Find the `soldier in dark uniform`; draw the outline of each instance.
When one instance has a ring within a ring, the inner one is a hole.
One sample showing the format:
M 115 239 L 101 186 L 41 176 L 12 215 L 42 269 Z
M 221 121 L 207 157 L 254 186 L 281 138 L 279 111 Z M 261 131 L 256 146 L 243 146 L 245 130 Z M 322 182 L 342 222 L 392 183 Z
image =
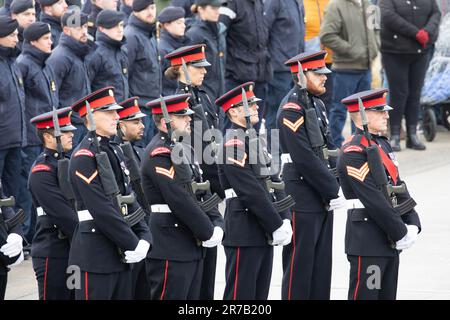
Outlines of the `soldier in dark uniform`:
M 171 137 L 178 140 L 189 135 L 191 116 L 194 112 L 190 109 L 188 104 L 189 94 L 182 94 L 163 97 L 169 113 L 171 130 L 167 128 L 165 119 L 162 115 L 160 100 L 151 101 L 147 106 L 152 109 L 153 118 L 159 131 L 146 148 L 141 167 L 144 192 L 151 206 L 150 228 L 155 239 L 155 245 L 150 254 L 149 275 L 152 299 L 199 299 L 203 267 L 203 261 L 206 252 L 205 248 L 215 247 L 222 241 L 223 233 L 223 220 L 216 207 L 206 212 L 198 201 L 203 197 L 208 198 L 209 194 L 197 194 L 192 186 L 192 181 L 201 182 L 201 170 L 196 162 L 192 148 L 181 143 L 172 141 Z M 190 160 L 181 162 L 179 156 L 181 151 Z M 172 147 L 177 149 L 172 155 Z M 168 133 L 173 130 L 174 134 Z
M 18 36 L 19 42 L 17 43 L 17 47 L 21 52 L 24 40 L 23 33 L 26 28 L 30 25 L 36 21 L 35 1 L 31 0 L 14 0 L 11 5 L 10 10 L 11 8 L 11 18 L 17 20 L 19 25 L 18 30 Z
M 345 98 L 342 102 L 346 106 L 357 129 L 354 135 L 349 138 L 342 146 L 337 166 L 342 189 L 348 204 L 348 211 L 345 241 L 345 251 L 350 264 L 350 278 L 348 299 L 355 300 L 390 300 L 396 298 L 399 262 L 399 254 L 402 250 L 410 248 L 416 240 L 421 228 L 419 216 L 413 207 L 402 212 L 397 205 L 401 205 L 411 199 L 408 191 L 389 194 L 377 181 L 376 168 L 370 160 L 368 154 L 370 146 L 377 148 L 381 159 L 380 169 L 386 173 L 389 185 L 400 186 L 404 184 L 399 175 L 397 164 L 392 148 L 387 138 L 379 134 L 387 131 L 388 111 L 393 109 L 386 104 L 386 97 L 387 89 L 376 89 L 361 92 Z M 361 115 L 358 111 L 358 98 L 362 101 L 368 121 L 367 134 L 363 131 L 363 125 Z M 377 276 L 379 281 L 369 281 L 371 276 Z M 378 270 L 374 274 L 374 267 Z
M 118 112 L 120 119 L 118 126 L 118 134 L 115 139 L 119 143 L 129 142 L 131 144 L 133 152 L 131 156 L 136 160 L 136 165 L 139 166 L 143 157 L 144 149 L 135 143 L 142 139 L 145 127 L 142 120 L 146 115 L 139 110 L 138 97 L 133 97 L 119 103 L 119 104 L 123 109 L 119 110 Z M 146 300 L 150 299 L 150 290 L 147 277 L 146 266 L 147 260 L 145 259 L 140 262 L 133 265 L 132 273 L 133 281 L 133 298 L 139 300 Z M 148 202 L 143 193 L 141 194 L 142 188 L 140 183 L 141 179 L 135 181 L 138 185 L 132 183 L 132 187 L 137 196 L 137 200 L 146 213 L 146 222 L 148 222 L 150 212 Z M 125 153 L 126 161 L 133 161 L 133 159 L 129 159 Z M 137 187 L 141 190 L 136 190 Z
M 117 4 L 118 0 L 93 0 L 91 9 L 90 13 L 88 17 L 88 31 L 89 35 L 91 35 L 93 39 L 96 39 L 97 25 L 96 23 L 97 17 L 102 10 L 112 10 L 117 11 L 118 7 Z
M 339 196 L 339 185 L 335 175 L 330 169 L 336 165 L 332 158 L 328 159 L 328 150 L 336 149 L 332 144 L 329 134 L 325 108 L 323 102 L 317 97 L 325 92 L 326 74 L 330 72 L 325 66 L 325 51 L 299 54 L 284 63 L 289 66 L 294 79 L 295 85 L 283 100 L 278 111 L 277 124 L 280 131 L 280 145 L 283 165 L 282 176 L 286 184 L 286 192 L 294 198 L 296 203 L 292 212 L 291 222 L 294 233 L 293 240 L 290 245 L 285 247 L 283 251 L 283 264 L 282 299 L 329 299 L 331 286 L 333 210 L 345 206 L 345 199 Z M 302 65 L 303 72 L 299 72 L 299 61 Z M 304 79 L 303 83 L 298 81 L 300 76 Z
M 78 266 L 81 270 L 82 282 L 81 289 L 75 291 L 76 299 L 132 299 L 132 288 L 130 263 L 136 263 L 145 258 L 152 242 L 148 227 L 142 219 L 131 228 L 126 219 L 142 214 L 142 209 L 133 197 L 128 175 L 129 171 L 125 164 L 125 158 L 118 144 L 110 139 L 117 134 L 117 124 L 119 117 L 116 110 L 122 109 L 115 101 L 113 87 L 107 87 L 91 94 L 75 103 L 72 108 L 83 118 L 90 131 L 74 151 L 70 161 L 70 177 L 74 190 L 78 213 L 79 223 L 74 233 L 69 259 L 69 264 Z M 93 112 L 91 120 L 87 112 L 88 102 Z M 107 156 L 106 162 L 102 160 L 100 152 Z M 115 182 L 118 187 L 118 191 L 110 187 Z M 110 166 L 113 170 L 100 170 L 106 166 Z M 96 131 L 91 130 L 96 126 Z
M 61 18 L 65 11 L 67 10 L 68 6 L 65 0 L 39 0 L 39 1 L 41 7 L 41 11 L 39 19 L 42 22 L 47 23 L 51 26 L 52 44 L 52 48 L 54 48 L 58 45 L 61 34 L 62 33 Z
M 291 241 L 292 231 L 288 218 L 279 214 L 274 205 L 274 200 L 266 186 L 267 176 L 261 170 L 264 165 L 259 163 L 260 159 L 250 145 L 251 135 L 247 127 L 259 122 L 257 100 L 253 92 L 254 82 L 248 82 L 228 92 L 216 100 L 216 104 L 222 107 L 232 123 L 231 129 L 227 131 L 218 159 L 224 163 L 219 165 L 219 173 L 221 184 L 225 191 L 226 199 L 225 226 L 225 237 L 223 242 L 226 256 L 226 285 L 223 299 L 231 300 L 242 299 L 267 299 L 272 271 L 273 255 L 273 245 L 286 245 Z M 245 91 L 249 105 L 250 119 L 246 120 L 243 104 L 242 87 Z
M 60 184 L 65 183 L 69 184 L 69 180 L 64 182 L 59 179 L 58 164 L 58 159 L 64 159 L 64 152 L 72 150 L 72 143 L 73 131 L 77 129 L 71 124 L 70 119 L 71 107 L 57 110 L 57 117 L 61 132 L 60 143 L 62 154 L 59 154 L 54 128 L 53 117 L 53 112 L 48 112 L 35 117 L 30 121 L 37 127 L 37 134 L 44 146 L 44 150 L 38 157 L 32 166 L 29 178 L 29 187 L 35 205 L 37 209 L 37 224 L 31 248 L 32 261 L 37 280 L 40 300 L 68 300 L 74 298 L 74 292 L 67 287 L 67 272 L 70 244 L 74 230 L 78 223 L 77 215 L 74 206 L 62 191 Z
M 20 264 L 24 259 L 24 255 L 22 249 L 22 241 L 23 243 L 21 225 L 20 222 L 10 228 L 6 228 L 6 220 L 16 217 L 12 207 L 1 205 L 4 203 L 0 202 L 0 300 L 4 300 L 5 293 L 7 282 L 7 272 L 11 269 L 9 268 Z M 4 200 L 3 186 L 0 178 L 0 201 Z
M 222 199 L 226 198 L 224 192 L 220 184 L 216 160 L 217 144 L 221 141 L 215 141 L 222 138 L 219 129 L 219 116 L 217 108 L 212 102 L 210 98 L 202 86 L 206 71 L 205 67 L 209 67 L 210 65 L 205 56 L 205 45 L 196 45 L 179 48 L 165 56 L 171 63 L 172 72 L 177 73 L 178 83 L 177 93 L 191 93 L 191 97 L 189 101 L 190 108 L 195 112 L 192 116 L 191 127 L 191 144 L 194 148 L 197 157 L 200 161 L 200 166 L 204 180 L 208 180 L 211 185 L 211 193 L 217 193 Z M 217 255 L 217 247 L 207 249 L 207 253 L 204 261 L 204 265 L 201 294 L 199 299 L 214 299 L 215 276 Z M 184 60 L 187 68 L 188 76 L 185 75 L 181 63 L 181 59 Z

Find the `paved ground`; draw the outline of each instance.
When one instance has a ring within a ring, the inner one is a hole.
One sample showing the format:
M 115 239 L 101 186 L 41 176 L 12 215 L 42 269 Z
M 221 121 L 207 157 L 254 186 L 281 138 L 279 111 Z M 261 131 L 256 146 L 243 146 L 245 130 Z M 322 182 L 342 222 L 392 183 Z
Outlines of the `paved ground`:
M 450 185 L 450 133 L 441 129 L 433 143 L 427 143 L 427 149 L 424 153 L 405 149 L 397 155 L 400 166 L 400 175 L 407 182 L 410 192 L 419 204 L 417 210 L 421 217 L 423 229 L 415 246 L 401 254 L 398 299 L 450 299 L 450 251 L 448 247 L 450 243 L 449 189 Z M 332 281 L 332 299 L 346 299 L 348 287 L 348 264 L 344 251 L 345 211 L 335 213 L 334 236 L 333 276 Z M 6 295 L 6 299 L 37 299 L 37 288 L 30 259 L 10 272 Z M 271 288 L 269 295 L 269 299 L 280 299 L 281 285 L 281 249 L 276 247 Z M 216 299 L 221 299 L 224 287 L 224 273 L 225 259 L 222 246 L 219 252 L 217 272 Z

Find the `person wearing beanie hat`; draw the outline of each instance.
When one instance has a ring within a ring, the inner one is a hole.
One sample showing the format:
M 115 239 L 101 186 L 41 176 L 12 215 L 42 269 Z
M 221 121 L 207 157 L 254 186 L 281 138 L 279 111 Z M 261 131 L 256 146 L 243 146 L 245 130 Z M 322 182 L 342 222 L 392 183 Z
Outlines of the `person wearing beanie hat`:
M 196 14 L 197 13 L 192 10 L 195 6 L 195 1 L 197 0 L 171 0 L 170 2 L 170 6 L 179 7 L 184 9 L 185 11 L 185 21 L 187 29 L 189 29 L 191 25 L 195 22 L 196 18 Z
M 177 49 L 189 45 L 190 39 L 185 36 L 186 25 L 184 16 L 185 12 L 183 8 L 179 7 L 168 6 L 160 12 L 157 19 L 159 23 L 157 28 L 158 28 L 160 39 L 159 44 L 159 51 L 162 57 Z M 163 94 L 166 95 L 174 94 L 178 86 L 177 81 L 163 76 L 162 81 Z M 163 75 L 170 66 L 168 59 L 162 59 L 162 71 Z
M 95 44 L 88 41 L 87 22 L 87 15 L 83 14 L 78 7 L 73 6 L 68 8 L 61 18 L 63 29 L 58 45 L 53 51 L 46 63 L 54 72 L 57 89 L 59 97 L 59 108 L 69 106 L 74 102 L 90 93 L 91 91 L 87 68 L 86 57 L 93 51 Z M 78 144 L 86 133 L 86 129 L 83 124 L 82 120 L 76 114 L 72 114 L 72 122 L 77 129 L 73 138 L 74 146 Z
M 22 50 L 23 38 L 23 33 L 24 29 L 28 27 L 32 23 L 36 21 L 35 10 L 35 5 L 34 0 L 14 0 L 11 5 L 10 10 L 11 8 L 11 18 L 16 19 L 19 25 L 18 32 L 19 42 L 17 46 L 19 50 Z
M 1 77 L 0 86 L 0 108 L 1 112 L 0 121 L 0 164 L 0 175 L 3 179 L 3 191 L 6 196 L 13 196 L 18 200 L 20 185 L 21 163 L 22 159 L 21 154 L 21 147 L 26 137 L 26 132 L 24 115 L 25 111 L 25 98 L 24 87 L 21 72 L 15 61 L 19 52 L 16 46 L 18 42 L 17 32 L 18 23 L 9 16 L 0 16 L 0 73 Z M 5 261 L 3 254 L 0 254 L 0 299 L 4 294 L 4 285 L 6 285 L 6 279 L 2 279 L 8 270 L 7 265 L 15 262 L 8 259 Z M 6 207 L 2 214 L 6 214 Z M 23 232 L 20 224 L 19 229 Z M 4 246 L 3 242 L 0 246 Z
M 88 19 L 88 31 L 91 36 L 95 39 L 97 28 L 96 22 L 98 14 L 103 10 L 117 10 L 117 6 L 118 0 L 92 0 L 92 4 L 90 13 Z
M 4 2 L 4 6 L 0 8 L 0 15 L 5 15 L 10 16 L 11 13 L 10 8 L 11 4 L 13 0 L 5 0 Z
M 67 281 L 70 276 L 67 272 L 71 238 L 78 224 L 77 214 L 72 203 L 64 191 L 61 176 L 67 176 L 68 172 L 64 174 L 59 171 L 65 167 L 60 165 L 60 161 L 64 161 L 66 153 L 73 148 L 72 137 L 76 129 L 70 122 L 71 107 L 67 107 L 55 111 L 51 111 L 40 114 L 29 121 L 36 131 L 44 149 L 37 158 L 30 171 L 29 178 L 29 188 L 37 208 L 36 230 L 31 247 L 33 267 L 38 285 L 39 300 L 74 300 L 74 291 L 67 286 Z M 60 141 L 61 151 L 59 147 L 55 135 L 55 126 L 56 120 L 61 132 Z
M 40 22 L 48 23 L 51 27 L 52 41 L 52 49 L 58 45 L 59 41 L 62 31 L 61 19 L 65 11 L 67 10 L 68 6 L 65 0 L 39 0 L 41 7 Z
M 96 22 L 97 27 L 96 38 L 97 47 L 87 63 L 91 86 L 91 90 L 94 91 L 112 85 L 115 89 L 115 95 L 117 100 L 122 101 L 129 97 L 128 70 L 128 57 L 125 49 L 124 34 L 124 14 L 118 11 L 105 9 L 98 14 Z
M 24 223 L 24 234 L 28 242 L 31 243 L 34 233 L 33 222 L 31 217 L 35 216 L 35 209 L 32 205 L 32 198 L 27 186 L 28 175 L 34 161 L 41 152 L 42 142 L 36 134 L 34 126 L 30 124 L 30 120 L 37 115 L 51 110 L 52 106 L 57 105 L 57 95 L 55 81 L 52 71 L 48 68 L 45 68 L 45 63 L 50 55 L 52 42 L 50 26 L 42 22 L 34 22 L 27 27 L 23 32 L 24 40 L 21 53 L 16 62 L 22 73 L 25 92 L 25 112 L 24 114 L 27 133 L 26 140 L 22 149 L 22 155 L 27 155 L 22 158 L 22 170 L 20 184 L 20 190 L 21 196 L 18 200 L 18 204 L 24 211 L 27 217 Z
M 130 96 L 139 96 L 139 104 L 145 114 L 150 115 L 149 111 L 145 108 L 145 104 L 150 101 L 159 97 L 162 89 L 162 75 L 160 63 L 160 57 L 158 54 L 158 46 L 155 34 L 156 27 L 155 23 L 156 13 L 156 6 L 153 0 L 134 0 L 132 5 L 133 11 L 129 18 L 128 23 L 125 29 L 126 44 L 128 55 Z M 145 126 L 144 136 L 141 143 L 147 145 L 155 133 L 155 125 L 149 116 L 143 119 Z
M 120 11 L 124 13 L 125 15 L 124 24 L 126 25 L 128 21 L 129 17 L 133 11 L 132 5 L 133 1 L 134 0 L 121 0 L 120 7 Z
M 226 51 L 226 41 L 225 26 L 219 22 L 220 13 L 219 12 L 221 1 L 209 0 L 211 1 L 196 2 L 195 10 L 197 14 L 197 18 L 185 34 L 191 40 L 191 44 L 206 44 L 205 52 L 206 58 L 211 64 L 203 82 L 203 88 L 213 100 L 219 97 L 225 93 L 225 73 Z

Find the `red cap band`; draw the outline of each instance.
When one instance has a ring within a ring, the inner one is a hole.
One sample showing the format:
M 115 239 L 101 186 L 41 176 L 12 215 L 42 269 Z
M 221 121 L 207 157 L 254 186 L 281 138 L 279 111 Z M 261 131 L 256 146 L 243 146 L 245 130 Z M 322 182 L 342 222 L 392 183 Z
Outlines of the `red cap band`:
M 226 112 L 234 105 L 242 102 L 242 93 L 240 93 L 224 103 L 223 103 L 222 107 L 224 111 L 225 112 Z M 255 96 L 253 92 L 254 91 L 246 91 L 247 100 L 248 99 L 252 98 Z
M 90 102 L 90 106 L 92 111 L 98 108 L 111 104 L 115 104 L 116 102 L 114 97 L 109 95 L 104 97 L 103 97 L 94 101 Z M 84 106 L 80 108 L 78 112 L 80 116 L 81 117 L 85 116 L 87 112 L 86 106 L 84 104 Z
M 183 101 L 175 104 L 171 104 L 167 105 L 167 109 L 169 113 L 179 111 L 185 109 L 187 109 L 189 105 L 187 101 Z M 162 110 L 161 107 L 153 107 L 152 110 L 152 114 L 162 114 Z
M 363 104 L 365 109 L 373 107 L 387 104 L 386 98 L 385 97 L 381 97 L 381 98 L 372 99 L 372 100 L 363 101 Z M 347 106 L 348 112 L 357 112 L 359 109 L 359 105 L 357 101 L 356 103 L 348 105 Z
M 302 67 L 303 71 L 307 70 L 308 69 L 313 69 L 325 67 L 325 60 L 323 59 L 319 59 L 321 60 L 315 60 L 302 63 Z M 298 63 L 293 63 L 295 64 L 290 65 L 291 73 L 298 73 Z
M 37 123 L 36 126 L 37 129 L 42 129 L 53 128 L 54 126 L 53 120 L 51 119 L 49 120 Z M 58 118 L 58 122 L 60 126 L 60 127 L 68 125 L 72 124 L 71 123 L 70 118 L 71 117 L 67 116 L 63 118 Z
M 203 52 L 199 52 L 201 53 L 197 53 L 180 57 L 177 57 L 171 60 L 171 66 L 175 66 L 182 65 L 182 59 L 184 59 L 185 63 L 187 63 L 193 61 L 201 60 L 206 59 L 205 53 Z
M 132 107 L 121 110 L 118 110 L 118 112 L 120 119 L 122 119 L 130 116 L 131 115 L 135 114 L 139 112 L 140 112 L 140 108 L 137 106 L 132 106 Z

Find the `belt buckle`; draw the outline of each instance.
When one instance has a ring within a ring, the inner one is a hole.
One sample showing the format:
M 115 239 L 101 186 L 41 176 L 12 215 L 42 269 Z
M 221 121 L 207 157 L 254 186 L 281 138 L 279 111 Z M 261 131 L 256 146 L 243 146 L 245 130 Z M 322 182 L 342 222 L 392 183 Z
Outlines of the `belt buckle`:
M 129 215 L 128 214 L 128 206 L 126 204 L 122 204 L 120 209 L 123 216 Z

